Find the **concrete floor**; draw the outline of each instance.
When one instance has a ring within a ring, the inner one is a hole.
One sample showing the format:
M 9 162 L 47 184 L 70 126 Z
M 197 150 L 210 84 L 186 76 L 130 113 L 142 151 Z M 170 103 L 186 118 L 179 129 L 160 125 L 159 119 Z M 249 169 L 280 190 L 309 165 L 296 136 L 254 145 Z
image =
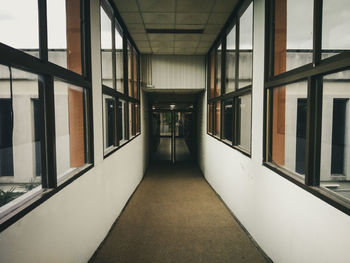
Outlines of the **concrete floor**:
M 176 263 L 187 262 L 194 263 L 198 262 L 207 263 L 244 262 L 251 263 L 268 262 L 261 252 L 257 249 L 252 241 L 236 221 L 205 180 L 197 166 L 192 162 L 180 162 L 172 165 L 168 162 L 154 162 L 150 166 L 146 175 L 118 220 L 111 230 L 105 241 L 95 254 L 90 261 L 95 263 L 104 262 L 143 263 L 172 262 Z

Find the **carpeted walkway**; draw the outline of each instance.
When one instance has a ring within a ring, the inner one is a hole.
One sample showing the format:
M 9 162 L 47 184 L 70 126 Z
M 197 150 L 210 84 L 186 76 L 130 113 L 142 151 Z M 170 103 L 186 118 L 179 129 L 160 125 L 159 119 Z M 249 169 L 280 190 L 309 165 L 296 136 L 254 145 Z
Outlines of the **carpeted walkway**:
M 226 208 L 203 178 L 197 166 L 192 162 L 177 163 L 174 167 L 165 162 L 159 162 L 151 165 L 147 174 L 102 246 L 89 262 L 156 263 L 161 262 L 188 263 L 205 262 L 212 263 L 216 262 L 221 263 L 228 262 L 232 263 L 247 262 L 251 263 L 268 262 L 234 219 Z

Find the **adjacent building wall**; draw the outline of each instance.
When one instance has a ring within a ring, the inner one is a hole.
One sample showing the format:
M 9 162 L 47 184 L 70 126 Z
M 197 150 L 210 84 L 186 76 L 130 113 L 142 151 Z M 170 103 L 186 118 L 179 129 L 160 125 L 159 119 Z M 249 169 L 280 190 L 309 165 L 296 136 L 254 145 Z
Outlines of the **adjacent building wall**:
M 91 2 L 92 34 L 93 98 L 94 140 L 94 149 L 95 167 L 53 196 L 12 225 L 0 233 L 0 262 L 31 262 L 39 263 L 70 262 L 74 263 L 87 262 L 106 235 L 115 220 L 119 215 L 130 196 L 140 182 L 148 164 L 147 126 L 148 116 L 147 101 L 143 92 L 141 94 L 141 135 L 136 138 L 107 158 L 103 160 L 102 106 L 100 44 L 99 1 L 95 0 Z
M 264 73 L 263 69 L 264 61 L 264 0 L 254 0 L 254 51 L 253 74 L 252 111 L 252 157 L 250 158 L 210 136 L 206 134 L 207 117 L 206 94 L 202 95 L 199 106 L 200 127 L 199 148 L 199 164 L 207 180 L 260 246 L 274 262 L 306 263 L 315 262 L 349 262 L 349 256 L 348 249 L 350 241 L 350 217 L 272 171 L 262 165 L 263 141 L 263 105 Z

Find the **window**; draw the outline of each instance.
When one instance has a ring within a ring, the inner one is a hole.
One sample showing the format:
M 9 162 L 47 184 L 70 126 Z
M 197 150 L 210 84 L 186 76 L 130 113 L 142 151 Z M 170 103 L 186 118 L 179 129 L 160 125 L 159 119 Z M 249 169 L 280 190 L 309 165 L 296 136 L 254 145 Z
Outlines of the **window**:
M 42 125 L 42 120 L 37 110 L 37 104 L 32 103 L 39 98 L 38 85 L 38 77 L 37 75 L 14 69 L 10 69 L 0 65 L 1 79 L 0 94 L 0 216 L 4 214 L 7 209 L 30 196 L 41 189 L 41 153 L 40 149 L 41 145 L 40 135 L 38 126 Z M 12 75 L 12 81 L 9 80 Z
M 249 156 L 251 149 L 251 101 L 252 79 L 253 43 L 253 5 L 251 1 L 246 1 L 238 12 L 238 16 L 233 18 L 230 29 L 225 37 L 219 40 L 212 50 L 207 54 L 208 68 L 208 133 L 213 135 L 245 154 Z
M 110 149 L 115 145 L 115 130 L 116 126 L 115 121 L 116 120 L 115 115 L 116 110 L 115 109 L 116 106 L 115 99 L 111 96 L 103 94 L 103 106 L 104 110 L 103 112 L 104 116 L 103 121 L 104 121 L 103 125 L 104 129 L 104 150 L 106 151 Z
M 125 124 L 126 122 L 126 102 L 123 100 L 119 100 L 118 103 L 118 115 L 117 120 L 118 124 L 117 129 L 119 144 L 120 145 L 127 141 Z
M 304 65 L 312 63 L 313 26 L 313 0 L 275 0 L 275 9 L 274 13 L 275 25 L 274 44 L 275 48 L 274 53 L 274 74 L 277 75 Z
M 340 72 L 323 76 L 323 96 L 322 123 L 321 156 L 321 186 L 336 193 L 338 195 L 350 201 L 349 190 L 350 192 L 350 166 L 348 163 L 348 159 L 350 154 L 348 142 L 350 141 L 350 134 L 348 130 L 349 124 L 350 74 L 350 70 Z
M 322 24 L 322 58 L 326 58 L 340 53 L 350 49 L 350 42 L 348 38 L 343 36 L 350 36 L 350 23 L 349 19 L 350 7 L 350 2 L 346 0 L 340 0 L 334 1 L 329 0 L 323 1 Z
M 235 85 L 236 65 L 236 28 L 235 25 L 227 36 L 226 41 L 226 80 L 225 93 L 229 93 L 235 90 Z
M 14 0 L 1 7 L 0 34 L 0 66 L 0 217 L 4 223 L 0 225 L 0 229 L 26 214 L 43 201 L 92 167 L 92 136 L 91 87 L 89 67 L 89 47 L 82 21 L 86 19 L 87 13 L 81 6 L 86 2 L 78 0 L 62 1 L 47 1 L 47 5 L 41 5 L 46 1 L 20 1 Z M 39 28 L 44 29 L 47 25 L 47 30 L 40 30 L 40 47 L 39 44 Z M 83 68 L 82 60 L 85 64 Z
M 238 89 L 242 88 L 252 84 L 252 71 L 253 53 L 252 55 L 253 47 L 253 4 L 251 3 L 247 9 L 243 14 L 240 19 L 239 26 L 239 62 Z
M 277 171 L 283 176 L 313 194 L 346 213 L 350 215 L 349 176 L 348 158 L 349 154 L 348 145 L 348 131 L 350 88 L 350 77 L 349 40 L 346 33 L 349 27 L 348 15 L 350 7 L 348 1 L 319 1 L 315 0 L 295 1 L 269 0 L 268 5 L 274 6 L 274 17 L 269 19 L 268 26 L 272 33 L 269 39 L 269 64 L 267 68 L 265 107 L 265 144 L 264 157 L 265 165 Z
M 108 2 L 103 0 L 101 3 L 101 36 L 102 72 L 103 114 L 104 126 L 103 124 L 104 136 L 104 156 L 106 157 L 111 154 L 130 139 L 140 133 L 140 112 L 139 89 L 139 62 L 137 49 L 130 40 L 122 33 L 123 31 L 115 16 L 115 12 Z M 106 43 L 104 48 L 103 42 Z M 126 60 L 124 56 L 126 52 Z
M 49 61 L 82 75 L 81 58 L 82 58 L 81 51 L 81 27 L 80 29 L 81 21 L 80 16 L 81 12 L 80 7 L 80 0 L 47 0 L 47 10 L 48 42 L 48 57 Z
M 84 139 L 86 131 L 84 123 L 84 115 L 86 111 L 84 105 L 86 106 L 84 93 L 84 89 L 55 79 L 54 84 L 55 107 L 56 135 L 56 146 L 57 170 L 58 178 L 62 177 L 85 164 L 85 150 Z
M 101 37 L 101 53 L 102 75 L 102 84 L 108 87 L 113 88 L 113 78 L 112 51 L 112 21 L 110 17 L 103 7 L 101 5 L 100 9 Z
M 1 5 L 1 10 L 0 31 L 1 33 L 0 38 L 0 42 L 12 47 L 23 51 L 27 53 L 36 57 L 39 57 L 39 31 L 38 20 L 39 22 L 38 13 L 38 0 L 28 0 L 24 1 L 20 0 L 13 0 Z
M 122 35 L 116 27 L 115 32 L 115 36 L 116 64 L 116 81 L 117 91 L 121 92 L 119 93 L 124 93 L 124 79 L 123 54 L 123 39 Z M 117 21 L 116 24 L 117 26 Z
M 273 95 L 272 108 L 272 132 L 271 136 L 272 140 L 272 152 L 271 161 L 276 164 L 302 177 L 304 176 L 305 166 L 305 162 L 302 161 L 305 154 L 305 143 L 306 111 L 305 107 L 307 102 L 307 81 L 302 81 L 291 84 L 275 87 L 272 91 Z

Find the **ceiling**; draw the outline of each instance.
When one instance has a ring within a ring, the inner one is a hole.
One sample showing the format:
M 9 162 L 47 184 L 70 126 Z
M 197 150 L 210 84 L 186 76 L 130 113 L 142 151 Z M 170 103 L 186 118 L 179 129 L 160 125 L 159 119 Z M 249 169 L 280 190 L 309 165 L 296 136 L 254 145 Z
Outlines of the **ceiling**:
M 208 50 L 215 40 L 236 4 L 240 0 L 114 0 L 119 11 L 126 25 L 128 30 L 135 42 L 141 53 L 150 54 L 164 54 L 201 55 L 206 54 Z M 188 33 L 184 34 L 165 33 L 146 33 L 146 29 L 203 29 L 203 34 L 192 34 Z

